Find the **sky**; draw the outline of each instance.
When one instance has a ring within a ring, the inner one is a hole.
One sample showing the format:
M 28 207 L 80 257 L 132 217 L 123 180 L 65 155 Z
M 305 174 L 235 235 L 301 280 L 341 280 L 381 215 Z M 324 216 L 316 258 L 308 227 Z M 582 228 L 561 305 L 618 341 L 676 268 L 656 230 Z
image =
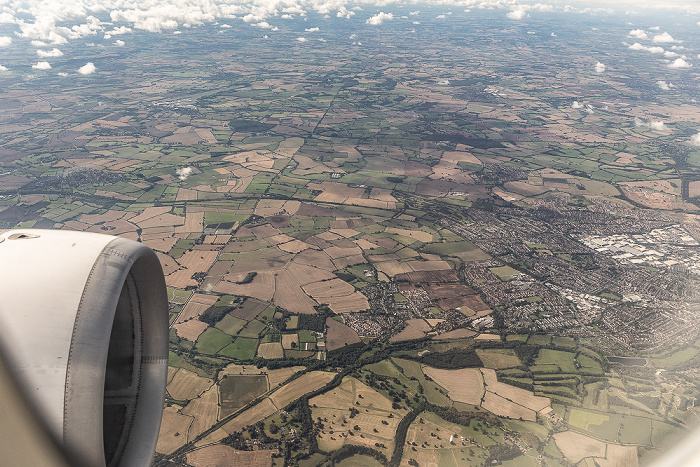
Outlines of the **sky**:
M 11 33 L 0 37 L 0 47 L 11 47 L 14 42 L 23 39 L 33 41 L 36 47 L 57 47 L 79 38 L 101 35 L 124 42 L 124 37 L 136 29 L 155 33 L 170 32 L 204 24 L 238 20 L 260 28 L 274 31 L 280 20 L 303 17 L 312 12 L 331 17 L 359 21 L 378 26 L 394 18 L 396 6 L 406 7 L 429 5 L 464 11 L 482 9 L 501 10 L 509 19 L 522 20 L 542 12 L 559 11 L 574 14 L 590 14 L 601 15 L 618 13 L 633 15 L 643 10 L 670 9 L 699 16 L 698 32 L 700 33 L 700 0 L 672 1 L 633 0 L 568 2 L 561 0 L 530 2 L 515 0 L 431 0 L 424 2 L 409 0 L 229 0 L 105 0 L 96 2 L 91 0 L 0 0 L 0 28 Z

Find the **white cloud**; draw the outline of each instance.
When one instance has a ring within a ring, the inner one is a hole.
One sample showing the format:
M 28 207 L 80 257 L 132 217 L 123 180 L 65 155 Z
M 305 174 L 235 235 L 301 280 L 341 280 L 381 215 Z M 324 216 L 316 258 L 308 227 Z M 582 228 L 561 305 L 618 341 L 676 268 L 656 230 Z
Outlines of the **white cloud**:
M 181 181 L 185 181 L 194 171 L 195 170 L 191 167 L 186 167 L 182 168 L 176 169 L 176 174 Z
M 553 32 L 551 32 L 550 35 L 552 37 L 557 37 L 557 35 Z
M 660 26 L 656 26 L 648 28 L 651 30 L 658 31 L 660 30 Z
M 2 65 L 0 65 L 0 72 L 6 72 L 10 70 L 6 67 Z
M 413 11 L 408 14 L 411 16 L 415 16 L 419 14 L 420 12 L 420 10 L 415 10 L 417 11 Z
M 12 38 L 8 36 L 4 36 L 0 37 L 0 47 L 5 47 L 9 46 L 12 42 Z
M 381 25 L 385 21 L 394 19 L 394 15 L 391 13 L 386 13 L 382 11 L 382 12 L 372 16 L 366 20 L 366 24 L 375 25 Z
M 681 58 L 678 58 L 667 66 L 670 68 L 688 68 L 692 67 L 692 64 L 688 63 L 688 62 Z
M 667 51 L 663 53 L 666 58 L 674 58 L 679 56 L 679 54 L 675 52 L 671 51 Z
M 315 32 L 320 31 L 320 28 L 318 27 L 313 27 L 311 28 L 305 28 L 305 32 Z
M 700 132 L 699 132 L 690 137 L 690 144 L 694 146 L 700 146 Z
M 583 105 L 577 101 L 574 101 L 572 104 L 572 108 L 575 109 L 579 109 L 583 108 Z
M 34 69 L 44 70 L 51 69 L 51 65 L 46 61 L 39 61 L 37 64 L 31 66 Z
M 597 62 L 595 65 L 595 71 L 598 73 L 603 73 L 606 69 L 606 65 L 600 62 Z
M 505 15 L 510 19 L 517 20 L 521 20 L 528 16 L 526 11 L 523 9 L 518 9 L 511 11 Z
M 94 73 L 97 69 L 93 63 L 92 62 L 88 62 L 88 63 L 81 67 L 77 70 L 79 74 L 86 75 L 88 75 Z
M 640 29 L 631 30 L 628 34 L 629 37 L 634 37 L 640 39 L 649 39 L 649 37 L 646 32 Z
M 134 32 L 131 30 L 133 29 L 124 26 L 120 26 L 113 29 L 113 30 L 107 32 L 111 35 L 121 35 Z
M 668 129 L 664 122 L 660 121 L 652 121 L 646 122 L 638 117 L 635 117 L 634 120 L 635 127 L 641 127 L 648 128 L 655 131 L 667 131 Z
M 658 83 L 657 84 L 661 90 L 667 91 L 670 90 L 671 87 L 676 87 L 672 83 L 661 80 L 656 82 Z
M 437 15 L 436 18 L 437 19 L 445 19 L 446 17 L 446 15 L 444 14 L 439 14 L 441 15 Z
M 656 43 L 668 43 L 677 42 L 668 32 L 664 32 L 664 33 L 657 35 L 656 34 L 653 38 L 653 42 Z
M 113 43 L 116 45 L 120 47 L 123 47 L 125 44 L 125 42 L 121 40 L 117 40 Z
M 665 51 L 662 47 L 658 46 L 645 46 L 637 42 L 635 42 L 635 43 L 629 46 L 628 48 L 632 50 L 644 51 L 656 54 L 663 54 Z
M 49 45 L 45 42 L 37 40 L 32 40 L 31 43 L 32 46 L 37 47 L 45 47 Z
M 259 27 L 265 29 L 273 29 L 275 28 L 266 21 L 264 21 L 257 23 L 253 24 L 253 26 Z
M 232 26 L 228 24 L 222 24 L 221 23 L 220 28 L 232 28 Z
M 58 48 L 52 48 L 54 49 L 48 51 L 42 50 L 37 50 L 37 55 L 41 58 L 56 57 L 60 57 L 64 55 Z
M 298 37 L 297 36 L 296 41 L 302 42 L 306 42 L 308 40 L 304 37 Z

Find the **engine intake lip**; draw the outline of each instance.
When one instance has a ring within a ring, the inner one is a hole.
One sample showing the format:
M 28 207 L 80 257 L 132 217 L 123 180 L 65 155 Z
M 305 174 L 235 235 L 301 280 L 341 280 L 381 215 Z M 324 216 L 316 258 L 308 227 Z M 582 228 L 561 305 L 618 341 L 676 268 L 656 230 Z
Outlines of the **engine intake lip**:
M 155 254 L 148 248 L 135 242 L 117 238 L 109 243 L 101 252 L 90 271 L 77 311 L 67 364 L 63 428 L 63 440 L 66 447 L 81 453 L 91 465 L 123 466 L 144 465 L 153 457 L 162 415 L 167 367 L 167 300 L 161 266 Z M 131 335 L 125 322 L 133 326 Z M 130 373 L 128 380 L 123 380 L 125 372 Z

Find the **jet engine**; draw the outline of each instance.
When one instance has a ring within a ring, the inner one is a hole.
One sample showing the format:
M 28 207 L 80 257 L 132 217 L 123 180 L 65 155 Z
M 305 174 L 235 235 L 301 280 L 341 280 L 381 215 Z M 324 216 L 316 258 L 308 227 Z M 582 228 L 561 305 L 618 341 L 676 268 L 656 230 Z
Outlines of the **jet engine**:
M 0 349 L 3 361 L 29 408 L 27 417 L 33 415 L 58 450 L 67 455 L 65 463 L 95 466 L 144 466 L 150 464 L 155 450 L 163 409 L 168 357 L 167 295 L 161 266 L 154 252 L 140 243 L 103 234 L 48 230 L 16 229 L 0 231 Z M 0 445 L 4 457 L 17 450 L 18 465 L 31 465 L 29 454 L 21 449 L 22 437 L 37 435 L 31 427 L 26 435 L 17 427 L 9 426 L 4 416 Z M 10 413 L 16 406 L 2 408 L 3 413 Z

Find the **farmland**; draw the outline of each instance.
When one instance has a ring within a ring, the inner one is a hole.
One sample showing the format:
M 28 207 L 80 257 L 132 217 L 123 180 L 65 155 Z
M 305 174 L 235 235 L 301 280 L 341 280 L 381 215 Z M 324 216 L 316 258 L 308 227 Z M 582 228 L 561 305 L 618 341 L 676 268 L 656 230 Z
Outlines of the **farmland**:
M 258 465 L 416 465 L 512 465 L 642 463 L 664 451 L 664 440 L 691 428 L 698 415 L 700 346 L 695 291 L 700 290 L 700 153 L 692 141 L 700 123 L 695 79 L 698 25 L 681 14 L 670 19 L 674 42 L 658 43 L 666 56 L 623 44 L 666 32 L 658 17 L 633 16 L 631 26 L 613 15 L 580 13 L 573 22 L 558 5 L 552 11 L 473 8 L 469 13 L 445 6 L 384 5 L 381 18 L 372 11 L 301 3 L 289 11 L 216 11 L 148 31 L 104 10 L 91 12 L 99 21 L 85 38 L 80 24 L 60 24 L 61 55 L 46 57 L 52 68 L 29 68 L 26 52 L 48 53 L 25 30 L 33 9 L 1 25 L 9 39 L 0 71 L 0 228 L 51 228 L 110 234 L 142 242 L 156 251 L 166 279 L 170 330 L 167 396 L 156 465 L 186 460 L 193 465 L 232 461 Z M 74 71 L 89 60 L 97 70 L 88 76 Z M 108 41 L 107 21 L 124 34 Z M 670 67 L 685 52 L 688 67 Z M 638 365 L 624 366 L 624 357 L 639 357 Z

